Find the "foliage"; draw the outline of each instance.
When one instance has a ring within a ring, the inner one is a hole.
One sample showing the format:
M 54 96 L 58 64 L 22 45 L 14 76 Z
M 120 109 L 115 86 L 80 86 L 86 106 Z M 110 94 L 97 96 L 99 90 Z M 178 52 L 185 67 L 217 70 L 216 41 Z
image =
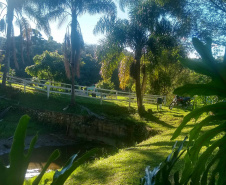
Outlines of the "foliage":
M 42 53 L 44 54 L 38 55 L 36 55 L 33 60 L 35 64 L 30 66 L 26 67 L 25 71 L 26 71 L 28 75 L 30 75 L 34 77 L 38 77 L 39 79 L 43 79 L 60 82 L 68 82 L 67 78 L 65 73 L 63 60 L 63 56 L 58 54 L 58 52 L 50 52 L 46 51 Z
M 6 85 L 6 77 L 8 70 L 9 72 L 10 64 L 10 55 L 12 54 L 16 68 L 19 69 L 19 67 L 16 56 L 15 44 L 15 40 L 13 38 L 14 31 L 13 27 L 14 19 L 15 17 L 17 22 L 18 23 L 20 28 L 21 37 L 22 39 L 22 30 L 25 30 L 25 32 L 27 43 L 27 49 L 29 49 L 28 45 L 29 36 L 28 34 L 30 26 L 29 27 L 28 20 L 24 17 L 24 13 L 28 15 L 30 19 L 34 19 L 36 22 L 37 27 L 42 28 L 43 28 L 46 34 L 49 35 L 50 33 L 49 25 L 47 19 L 43 19 L 43 14 L 37 10 L 36 1 L 19 0 L 15 2 L 14 0 L 9 0 L 5 2 L 7 3 L 1 3 L 2 7 L 0 7 L 1 9 L 0 22 L 1 20 L 1 31 L 6 31 L 6 51 L 5 66 L 4 70 L 2 84 L 4 88 Z M 6 15 L 3 14 L 4 10 L 6 10 Z M 29 50 L 27 50 L 27 54 L 29 55 Z M 23 52 L 20 53 L 23 54 Z
M 90 86 L 97 83 L 101 78 L 100 73 L 99 75 L 101 66 L 98 61 L 95 55 L 96 55 L 96 45 L 85 45 L 85 49 L 81 54 L 81 61 L 82 61 L 80 65 L 80 78 L 76 78 L 76 81 L 81 85 Z
M 30 118 L 26 115 L 20 119 L 20 120 L 16 130 L 15 133 L 10 153 L 10 166 L 11 167 L 7 168 L 1 164 L 0 165 L 0 171 L 1 171 L 0 175 L 1 183 L 9 185 L 18 184 L 18 185 L 23 184 L 24 179 L 25 175 L 29 162 L 32 151 L 37 140 L 37 135 L 33 138 L 30 144 L 30 147 L 27 153 L 28 154 L 24 154 L 24 142 L 26 134 L 26 129 Z M 53 152 L 48 161 L 49 163 L 59 157 L 59 151 L 57 150 Z M 43 170 L 46 170 L 46 166 L 45 169 Z
M 126 86 L 127 87 L 130 80 L 130 67 L 133 61 L 133 58 L 129 56 L 125 56 L 120 62 L 119 71 L 119 75 L 118 73 L 120 84 L 120 88 L 124 90 L 125 90 Z
M 24 179 L 28 166 L 31 155 L 38 137 L 37 135 L 33 138 L 30 144 L 30 148 L 26 154 L 24 152 L 24 144 L 26 135 L 26 131 L 28 123 L 30 119 L 27 115 L 21 116 L 21 118 L 15 132 L 13 142 L 10 153 L 10 167 L 8 168 L 1 164 L 0 165 L 0 179 L 2 184 L 12 185 L 16 184 L 19 185 L 23 185 Z M 52 185 L 63 185 L 66 180 L 74 170 L 82 164 L 94 154 L 98 150 L 94 149 L 85 154 L 81 157 L 75 161 L 77 154 L 73 155 L 68 161 L 61 171 L 56 171 L 53 177 Z M 32 184 L 34 185 L 38 185 L 49 165 L 60 156 L 59 150 L 55 150 L 51 155 L 48 160 L 46 164 L 43 168 L 41 173 L 35 179 Z
M 173 134 L 172 139 L 177 138 L 190 120 L 194 119 L 196 120 L 201 117 L 204 113 L 212 112 L 212 113 L 197 123 L 189 133 L 189 141 L 187 147 L 187 152 L 184 157 L 185 165 L 183 170 L 181 170 L 181 177 L 179 172 L 174 173 L 174 183 L 176 184 L 205 184 L 213 184 L 222 185 L 226 183 L 225 170 L 226 159 L 224 155 L 226 150 L 225 144 L 226 138 L 225 134 L 226 126 L 226 103 L 223 101 L 197 109 L 185 116 L 182 122 Z M 211 52 L 211 40 L 209 39 L 205 45 L 195 37 L 193 40 L 194 47 L 198 51 L 202 58 L 202 62 L 193 62 L 183 61 L 183 63 L 196 72 L 207 75 L 211 78 L 211 82 L 204 84 L 195 84 L 186 85 L 175 90 L 175 93 L 181 95 L 185 94 L 194 95 L 216 95 L 222 99 L 226 98 L 226 78 L 225 74 L 226 68 L 226 61 L 220 62 L 214 59 Z M 157 168 L 152 173 L 156 172 L 156 177 L 163 175 L 162 179 L 169 179 L 169 174 L 163 174 L 164 170 L 163 168 Z M 173 184 L 173 182 L 168 181 L 167 183 L 161 182 L 161 179 L 156 178 L 154 184 Z M 202 134 L 202 130 L 207 126 L 211 126 L 208 130 Z M 149 181 L 154 180 L 149 175 Z
M 187 5 L 184 7 L 187 12 L 189 12 L 190 16 L 189 16 L 192 23 L 192 35 L 197 37 L 203 40 L 207 38 L 207 37 L 211 37 L 212 38 L 214 43 L 225 46 L 226 42 L 226 33 L 225 35 L 226 24 L 225 19 L 221 18 L 226 16 L 226 4 L 225 0 L 208 0 L 204 2 L 201 0 L 191 1 L 193 0 L 187 0 Z
M 185 150 L 181 152 L 182 149 L 185 141 L 186 141 L 187 138 L 184 139 L 184 140 L 176 150 L 177 141 L 175 144 L 174 144 L 172 153 L 166 158 L 164 162 L 159 165 L 159 166 L 154 168 L 151 172 L 150 167 L 151 166 L 146 167 L 145 172 L 145 177 L 141 179 L 141 185 L 149 185 L 162 184 L 167 185 L 171 184 L 168 178 L 172 170 L 176 163 L 184 152 L 185 152 Z M 174 184 L 179 184 L 179 171 L 177 171 L 174 175 Z
M 98 82 L 96 86 L 98 87 L 96 88 L 99 88 L 113 90 L 115 89 L 115 86 L 113 82 L 112 83 L 110 79 L 106 79 L 108 80 L 103 80 Z
M 150 74 L 149 81 L 150 79 L 150 92 L 153 94 L 161 94 L 168 95 L 172 92 L 174 88 L 180 86 L 186 81 L 188 81 L 189 74 L 180 63 L 179 60 L 180 57 L 184 57 L 184 50 L 179 44 L 175 37 L 171 36 L 169 30 L 167 30 L 166 27 L 169 29 L 171 27 L 170 23 L 166 21 L 162 21 L 162 23 L 158 26 L 160 31 L 158 32 L 149 39 L 149 52 L 147 57 L 149 61 L 151 61 L 149 65 L 148 70 Z
M 75 103 L 74 97 L 75 97 L 74 89 L 75 81 L 75 76 L 80 77 L 80 54 L 84 44 L 83 40 L 80 26 L 77 18 L 85 13 L 88 13 L 92 15 L 98 13 L 105 13 L 108 17 L 115 16 L 116 12 L 116 6 L 112 0 L 101 0 L 97 1 L 93 0 L 86 0 L 77 2 L 73 0 L 67 0 L 57 1 L 48 0 L 44 1 L 40 1 L 40 8 L 45 12 L 49 12 L 46 16 L 48 20 L 59 18 L 59 27 L 69 18 L 72 20 L 68 23 L 67 30 L 65 35 L 64 50 L 64 60 L 66 73 L 68 78 L 71 79 L 72 89 L 71 100 L 71 104 Z
M 189 120 L 200 117 L 203 113 L 211 111 L 213 114 L 209 116 L 196 125 L 190 132 L 189 143 L 191 147 L 185 157 L 185 169 L 182 175 L 181 182 L 187 182 L 189 178 L 195 185 L 200 182 L 203 184 L 214 184 L 212 183 L 220 184 L 224 184 L 226 180 L 224 172 L 225 172 L 225 159 L 223 154 L 226 150 L 224 145 L 225 141 L 226 115 L 226 102 L 219 102 L 212 105 L 208 105 L 194 111 L 186 116 L 180 126 L 178 127 L 173 136 L 172 139 L 176 138 L 181 132 Z M 225 74 L 226 68 L 226 61 L 219 62 L 213 58 L 211 51 L 211 40 L 208 40 L 206 44 L 204 44 L 200 41 L 194 37 L 193 43 L 196 50 L 198 51 L 202 58 L 202 62 L 198 63 L 191 63 L 187 61 L 183 61 L 184 64 L 195 71 L 208 76 L 211 78 L 211 82 L 204 84 L 200 84 L 194 85 L 192 84 L 184 86 L 183 90 L 179 88 L 175 90 L 175 93 L 180 94 L 186 93 L 191 95 L 217 95 L 220 99 L 225 98 L 226 90 L 226 78 Z M 218 125 L 202 135 L 200 133 L 205 126 L 210 125 L 216 125 L 214 124 Z M 206 150 L 200 156 L 200 151 L 203 146 L 207 146 Z M 218 136 L 218 139 L 212 143 L 212 140 Z M 207 177 L 210 172 L 211 174 L 210 178 Z M 195 143 L 191 145 L 193 141 Z

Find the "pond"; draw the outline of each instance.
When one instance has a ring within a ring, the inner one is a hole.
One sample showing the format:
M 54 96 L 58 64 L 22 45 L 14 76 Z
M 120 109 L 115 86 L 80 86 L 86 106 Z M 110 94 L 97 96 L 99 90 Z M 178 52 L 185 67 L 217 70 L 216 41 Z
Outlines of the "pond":
M 87 151 L 93 148 L 100 148 L 100 152 L 93 157 L 96 157 L 102 155 L 108 154 L 116 151 L 116 149 L 110 146 L 105 145 L 97 143 L 87 142 L 80 142 L 75 145 L 55 146 L 47 146 L 36 148 L 33 151 L 31 158 L 26 175 L 26 179 L 30 178 L 39 174 L 42 168 L 43 168 L 52 152 L 56 149 L 59 149 L 61 154 L 59 158 L 55 161 L 51 163 L 47 171 L 51 170 L 55 170 L 59 169 L 63 166 L 64 166 L 68 159 L 73 155 L 79 152 L 78 157 L 78 158 Z M 9 165 L 9 154 L 5 154 L 0 156 L 0 160 L 5 166 Z

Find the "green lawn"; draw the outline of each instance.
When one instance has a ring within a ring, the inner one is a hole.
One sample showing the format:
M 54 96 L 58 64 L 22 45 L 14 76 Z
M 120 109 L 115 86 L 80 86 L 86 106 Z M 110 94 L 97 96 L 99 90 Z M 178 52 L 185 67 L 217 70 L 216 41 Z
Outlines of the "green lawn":
M 146 124 L 156 131 L 158 131 L 158 134 L 142 142 L 128 148 L 120 149 L 118 153 L 102 158 L 97 158 L 93 161 L 80 166 L 70 177 L 65 184 L 87 184 L 91 185 L 96 184 L 110 184 L 114 185 L 121 184 L 139 184 L 140 178 L 144 176 L 144 171 L 147 166 L 155 167 L 167 157 L 172 151 L 172 147 L 175 142 L 170 140 L 173 133 L 181 122 L 183 118 L 190 111 L 187 111 L 175 108 L 169 111 L 168 107 L 164 107 L 159 112 L 156 105 L 145 105 L 146 110 L 151 109 L 154 114 L 147 114 L 144 118 L 140 118 L 137 112 L 136 104 L 132 103 L 130 109 L 127 102 L 118 102 L 104 101 L 102 106 L 99 100 L 83 98 L 76 97 L 77 107 L 67 109 L 66 113 L 83 114 L 87 114 L 87 112 L 81 109 L 80 105 L 85 106 L 95 113 L 106 117 L 106 119 L 112 119 L 119 123 L 134 124 Z M 65 96 L 53 95 L 47 100 L 46 95 L 38 94 L 32 92 L 25 94 L 20 92 L 16 94 L 12 92 L 6 95 L 10 96 L 8 100 L 1 101 L 0 108 L 2 109 L 12 104 L 30 108 L 63 112 L 62 111 L 69 103 L 71 97 Z M 11 125 L 11 127 L 7 129 L 12 131 L 21 115 L 21 113 L 10 111 L 0 124 L 0 130 L 2 125 Z M 183 131 L 179 138 L 177 140 L 181 141 L 196 122 L 191 121 Z M 42 129 L 41 127 L 37 128 L 39 124 L 33 123 L 30 126 L 30 134 L 33 134 L 32 130 Z M 47 178 L 51 181 L 52 173 L 47 173 L 42 180 L 42 184 Z M 1 137 L 7 137 L 12 135 L 10 134 L 4 136 L 3 132 L 5 132 L 6 126 L 1 130 Z M 181 168 L 184 163 L 180 160 L 176 168 Z M 30 180 L 27 184 L 31 183 Z
M 70 177 L 65 184 L 79 184 L 77 185 L 86 184 L 92 185 L 95 184 L 110 184 L 114 185 L 125 184 L 139 184 L 140 178 L 144 176 L 144 171 L 147 166 L 155 167 L 167 157 L 167 155 L 171 153 L 175 141 L 170 141 L 171 136 L 177 126 L 179 125 L 183 118 L 188 112 L 180 109 L 174 109 L 170 111 L 167 107 L 163 107 L 163 110 L 157 111 L 156 105 L 146 105 L 146 109 L 153 109 L 153 115 L 146 118 L 140 118 L 137 113 L 132 113 L 126 118 L 139 122 L 145 123 L 155 129 L 159 131 L 159 134 L 129 148 L 120 149 L 118 153 L 104 158 L 98 158 L 91 162 L 85 164 L 78 168 Z M 186 127 L 183 133 L 178 140 L 182 140 L 185 136 L 187 132 L 191 129 L 193 122 Z M 44 177 L 42 183 L 47 178 L 51 181 L 53 173 L 49 173 Z M 179 161 L 177 168 L 182 168 L 183 162 Z M 118 102 L 123 108 L 123 103 Z M 135 109 L 135 104 L 130 108 Z

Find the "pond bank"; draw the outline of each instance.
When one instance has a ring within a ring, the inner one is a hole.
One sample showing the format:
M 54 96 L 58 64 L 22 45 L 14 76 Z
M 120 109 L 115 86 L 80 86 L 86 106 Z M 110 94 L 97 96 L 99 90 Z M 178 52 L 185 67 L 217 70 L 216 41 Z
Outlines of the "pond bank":
M 119 147 L 130 146 L 140 142 L 150 137 L 158 133 L 152 128 L 147 126 L 143 123 L 136 123 L 132 121 L 125 121 L 120 123 L 114 120 L 110 120 L 106 118 L 101 118 L 94 115 L 75 115 L 75 114 L 50 111 L 26 108 L 24 107 L 15 107 L 20 111 L 24 112 L 34 119 L 43 124 L 48 124 L 61 127 L 67 130 L 66 135 L 72 138 L 79 138 L 84 139 L 88 141 L 100 142 L 105 144 L 114 146 Z
M 95 155 L 103 155 L 107 153 L 111 153 L 116 151 L 116 149 L 112 147 L 98 143 L 89 142 L 82 140 L 78 139 L 76 140 L 72 140 L 66 136 L 53 134 L 48 135 L 40 135 L 31 156 L 30 162 L 28 168 L 26 175 L 26 179 L 30 178 L 39 174 L 46 163 L 47 160 L 54 150 L 59 149 L 61 154 L 59 158 L 51 163 L 47 170 L 56 170 L 62 168 L 70 157 L 75 154 L 78 154 L 78 158 L 82 155 L 87 151 L 93 148 L 99 148 L 101 152 Z M 4 139 L 0 140 L 0 162 L 6 166 L 10 165 L 9 164 L 9 154 L 13 139 L 12 137 L 8 139 Z M 30 143 L 32 136 L 28 136 L 25 140 L 25 153 L 26 153 Z

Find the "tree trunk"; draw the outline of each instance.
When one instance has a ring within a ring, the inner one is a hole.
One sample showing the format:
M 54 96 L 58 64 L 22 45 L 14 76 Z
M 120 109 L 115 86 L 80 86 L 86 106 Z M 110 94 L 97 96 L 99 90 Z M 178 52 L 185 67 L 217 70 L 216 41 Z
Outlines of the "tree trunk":
M 73 12 L 72 10 L 72 15 L 71 32 L 71 67 L 72 81 L 71 79 L 72 85 L 71 103 L 73 106 L 75 103 L 75 95 L 74 91 L 75 77 L 75 73 L 79 78 L 79 67 L 80 49 L 80 43 L 81 43 L 78 30 L 78 23 L 77 16 L 75 9 Z
M 141 90 L 142 98 L 145 92 L 147 81 L 147 76 L 146 67 L 144 64 L 142 67 L 143 78 Z
M 20 40 L 21 44 L 20 42 L 21 48 L 21 59 L 24 66 L 25 64 L 24 60 L 23 47 L 23 40 L 24 42 L 23 37 L 22 27 L 20 24 Z
M 75 103 L 75 72 L 74 67 L 75 66 L 71 65 L 71 105 L 74 105 Z
M 140 76 L 140 60 L 142 55 L 141 50 L 142 49 L 136 49 L 135 54 L 135 75 L 136 91 L 137 101 L 138 111 L 139 115 L 142 115 L 144 113 L 143 100 L 142 94 L 141 91 Z
M 6 48 L 6 55 L 5 57 L 3 77 L 2 84 L 3 88 L 7 87 L 6 86 L 6 82 L 7 74 L 9 70 L 10 64 L 10 48 L 11 40 L 12 26 L 14 11 L 14 7 L 12 5 L 8 4 L 7 11 L 7 31 Z

